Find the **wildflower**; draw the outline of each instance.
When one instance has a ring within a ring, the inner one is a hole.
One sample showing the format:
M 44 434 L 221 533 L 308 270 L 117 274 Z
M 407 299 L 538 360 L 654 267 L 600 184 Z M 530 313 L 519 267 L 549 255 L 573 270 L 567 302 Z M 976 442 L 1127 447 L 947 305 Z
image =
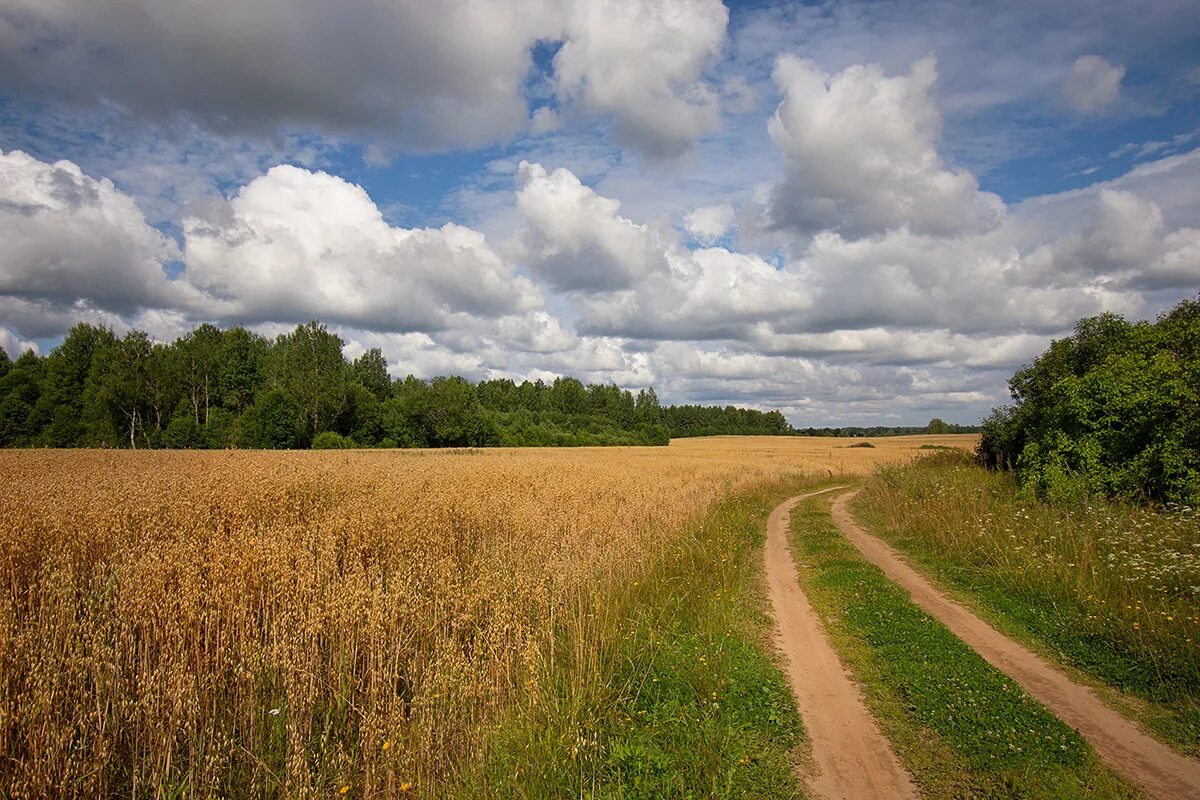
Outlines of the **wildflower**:
M 350 789 L 350 788 L 349 784 L 345 785 L 339 790 L 339 794 L 344 795 L 348 793 Z
M 400 792 L 409 792 L 413 788 L 414 784 L 410 782 L 401 782 L 399 789 Z
M 385 741 L 382 746 L 382 749 L 385 751 L 391 748 L 391 742 L 389 741 Z
M 279 707 L 275 707 L 270 709 L 267 713 L 271 716 L 277 716 L 281 713 L 281 709 Z

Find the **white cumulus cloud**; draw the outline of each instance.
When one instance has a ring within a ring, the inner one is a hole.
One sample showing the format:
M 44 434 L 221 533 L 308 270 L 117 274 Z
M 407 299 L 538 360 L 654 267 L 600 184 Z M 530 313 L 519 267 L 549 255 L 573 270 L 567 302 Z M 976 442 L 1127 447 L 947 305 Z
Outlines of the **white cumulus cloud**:
M 179 283 L 168 280 L 162 264 L 179 256 L 174 242 L 149 225 L 135 203 L 105 178 L 93 179 L 71 161 L 42 162 L 20 151 L 0 153 L 0 294 L 66 305 L 85 299 L 95 306 L 119 312 L 131 312 L 140 307 L 184 302 L 187 294 Z
M 521 162 L 517 177 L 517 205 L 530 227 L 520 237 L 518 248 L 524 262 L 534 274 L 557 290 L 611 290 L 631 287 L 640 277 L 666 268 L 663 245 L 655 231 L 645 225 L 635 223 L 619 215 L 620 201 L 601 196 L 585 185 L 569 170 L 561 168 L 549 173 L 539 164 Z
M 283 165 L 252 181 L 227 202 L 184 221 L 186 279 L 213 299 L 207 310 L 222 317 L 265 321 L 315 318 L 389 331 L 434 330 L 445 326 L 452 316 L 496 317 L 541 308 L 542 296 L 490 249 L 482 233 L 451 223 L 436 229 L 406 229 L 390 226 L 364 189 L 329 174 Z
M 721 124 L 717 91 L 701 78 L 704 68 L 718 56 L 725 38 L 728 11 L 720 0 L 581 0 L 570 4 L 565 27 L 566 40 L 554 59 L 555 87 L 561 101 L 585 112 L 614 118 L 613 132 L 619 141 L 656 157 L 675 157 L 687 152 L 699 138 L 718 129 Z
M 1064 98 L 1070 107 L 1083 114 L 1096 114 L 1110 106 L 1118 99 L 1121 83 L 1126 71 L 1124 65 L 1114 65 L 1098 55 L 1084 55 L 1076 59 L 1072 64 L 1066 77 L 1059 88 Z
M 846 236 L 860 236 L 905 226 L 914 232 L 947 235 L 980 230 L 995 225 L 1004 207 L 996 195 L 979 191 L 977 180 L 969 171 L 947 167 L 935 148 L 942 121 L 931 93 L 938 74 L 932 57 L 916 61 L 907 75 L 887 76 L 878 65 L 854 65 L 832 76 L 811 61 L 785 56 L 777 60 L 774 77 L 785 98 L 769 123 L 769 133 L 785 158 L 785 174 L 771 198 L 770 211 L 774 226 L 806 233 L 832 229 Z
M 732 227 L 734 222 L 734 210 L 728 202 L 694 209 L 684 217 L 684 227 L 696 240 L 707 244 L 715 241 L 726 235 Z

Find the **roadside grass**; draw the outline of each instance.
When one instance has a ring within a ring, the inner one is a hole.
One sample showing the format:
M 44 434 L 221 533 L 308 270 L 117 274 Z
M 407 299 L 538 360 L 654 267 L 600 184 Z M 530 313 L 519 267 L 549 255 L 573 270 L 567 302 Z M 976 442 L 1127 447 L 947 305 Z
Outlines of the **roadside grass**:
M 482 762 L 453 796 L 473 798 L 626 798 L 641 800 L 677 798 L 800 798 L 804 796 L 796 774 L 794 753 L 804 734 L 786 679 L 771 657 L 771 622 L 760 582 L 760 562 L 767 515 L 783 499 L 813 488 L 812 482 L 797 478 L 721 502 L 701 523 L 665 548 L 640 585 L 627 586 L 579 611 L 580 620 L 563 620 L 556 652 L 537 672 L 530 703 L 503 721 L 490 735 Z M 583 629 L 604 631 L 584 642 L 574 633 Z M 590 614 L 603 619 L 602 625 L 577 624 Z
M 1200 513 L 1190 509 L 1156 509 L 1098 499 L 1075 505 L 1054 505 L 1024 497 L 1008 474 L 988 473 L 964 456 L 939 454 L 904 468 L 882 468 L 852 505 L 860 519 L 900 551 L 906 554 L 1002 630 L 1100 686 L 1107 696 L 1181 752 L 1200 756 Z
M 860 555 L 835 526 L 829 514 L 831 496 L 802 502 L 792 517 L 791 538 L 803 588 L 822 619 L 843 661 L 863 685 L 866 701 L 926 798 L 1137 798 L 1138 793 L 1100 763 L 1082 738 L 935 620 L 913 604 L 906 593 Z

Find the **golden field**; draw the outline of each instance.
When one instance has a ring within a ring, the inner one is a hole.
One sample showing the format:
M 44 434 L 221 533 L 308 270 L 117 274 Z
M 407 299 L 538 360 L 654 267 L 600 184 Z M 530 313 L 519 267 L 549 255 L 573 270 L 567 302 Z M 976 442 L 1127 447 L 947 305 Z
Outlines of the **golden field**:
M 248 452 L 0 451 L 0 569 L 4 588 L 0 615 L 0 797 L 250 795 L 329 796 L 348 785 L 360 796 L 423 793 L 479 749 L 489 721 L 513 706 L 537 702 L 539 684 L 564 637 L 585 652 L 607 593 L 636 579 L 663 541 L 729 494 L 790 475 L 859 475 L 920 454 L 920 444 L 973 448 L 974 436 L 875 438 L 876 448 L 848 448 L 854 440 L 722 437 L 675 441 L 668 447 L 552 450 Z

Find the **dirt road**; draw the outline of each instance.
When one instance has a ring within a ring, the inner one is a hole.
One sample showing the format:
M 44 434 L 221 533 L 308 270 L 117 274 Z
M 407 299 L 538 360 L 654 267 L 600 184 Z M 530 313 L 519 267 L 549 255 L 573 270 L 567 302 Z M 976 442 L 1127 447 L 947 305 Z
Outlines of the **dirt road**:
M 820 621 L 799 586 L 795 565 L 786 539 L 792 507 L 805 498 L 844 487 L 835 487 L 796 497 L 778 506 L 769 517 L 765 557 L 766 573 L 777 622 L 778 641 L 787 659 L 788 675 L 812 749 L 813 767 L 803 776 L 810 794 L 830 800 L 868 800 L 919 797 L 910 779 L 865 706 L 860 693 L 833 650 Z
M 836 524 L 865 557 L 911 594 L 914 602 L 938 620 L 992 664 L 1012 678 L 1062 720 L 1079 731 L 1105 762 L 1152 797 L 1162 800 L 1193 800 L 1200 797 L 1200 761 L 1179 754 L 1143 732 L 1136 724 L 1104 704 L 1091 689 L 1076 682 L 1021 645 L 996 631 L 961 605 L 949 599 L 903 561 L 889 545 L 864 531 L 853 519 L 846 505 L 857 490 L 839 496 L 831 509 Z

